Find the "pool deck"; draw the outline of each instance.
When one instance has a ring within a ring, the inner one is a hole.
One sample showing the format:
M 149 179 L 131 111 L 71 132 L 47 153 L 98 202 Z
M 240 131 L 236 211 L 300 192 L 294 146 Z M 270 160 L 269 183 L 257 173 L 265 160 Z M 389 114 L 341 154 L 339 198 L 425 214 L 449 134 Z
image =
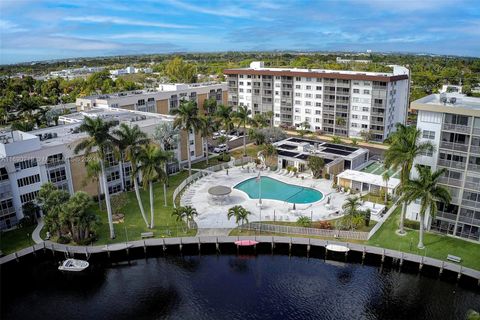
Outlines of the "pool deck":
M 258 221 L 273 221 L 275 216 L 275 221 L 295 221 L 301 216 L 310 217 L 313 211 L 313 220 L 333 219 L 342 216 L 334 213 L 340 210 L 348 195 L 335 192 L 331 187 L 333 181 L 308 177 L 304 179 L 293 177 L 284 176 L 268 171 L 261 171 L 261 176 L 273 178 L 282 182 L 315 189 L 323 193 L 323 198 L 319 201 L 308 204 L 296 204 L 296 210 L 293 210 L 293 204 L 278 200 L 262 199 L 261 210 L 258 205 L 259 199 L 250 199 L 247 194 L 232 187 L 245 180 L 257 177 L 259 171 L 251 166 L 250 169 L 238 167 L 229 169 L 227 174 L 226 169 L 199 179 L 188 187 L 183 194 L 180 201 L 181 205 L 190 205 L 197 209 L 198 215 L 196 221 L 199 228 L 231 228 L 236 227 L 234 219 L 228 220 L 227 215 L 228 209 L 236 205 L 241 205 L 253 214 L 249 217 L 249 222 Z M 232 188 L 232 192 L 223 202 L 213 199 L 208 193 L 209 188 L 217 185 L 224 185 Z M 330 208 L 326 207 L 328 197 L 330 197 Z

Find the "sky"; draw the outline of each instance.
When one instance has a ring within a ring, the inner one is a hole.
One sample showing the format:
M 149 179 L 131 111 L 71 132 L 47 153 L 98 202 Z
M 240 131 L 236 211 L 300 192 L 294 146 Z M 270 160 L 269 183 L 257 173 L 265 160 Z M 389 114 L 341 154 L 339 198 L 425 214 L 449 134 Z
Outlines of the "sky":
M 480 57 L 480 0 L 387 0 L 289 1 L 283 0 L 221 1 L 155 0 L 0 0 L 0 64 L 75 57 L 182 52 L 287 50 L 336 51 L 412 52 L 472 56 Z

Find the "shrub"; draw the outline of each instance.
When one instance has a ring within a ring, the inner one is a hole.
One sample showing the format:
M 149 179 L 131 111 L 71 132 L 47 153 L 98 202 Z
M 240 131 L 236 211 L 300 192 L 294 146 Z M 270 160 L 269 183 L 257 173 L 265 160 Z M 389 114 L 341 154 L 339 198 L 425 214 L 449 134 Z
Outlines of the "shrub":
M 328 221 L 317 221 L 316 223 L 315 221 L 314 227 L 320 229 L 333 229 L 331 223 Z
M 299 217 L 296 222 L 297 224 L 298 225 L 302 227 L 310 227 L 311 225 L 311 219 L 308 217 L 301 216 L 303 217 Z
M 329 173 L 325 173 L 324 176 L 325 179 L 329 180 L 330 178 L 330 174 Z
M 70 242 L 70 238 L 66 236 L 63 235 L 59 237 L 57 241 L 58 243 L 63 244 L 68 244 Z
M 231 160 L 231 156 L 229 154 L 225 153 L 222 155 L 222 161 L 227 162 L 229 162 Z
M 407 228 L 417 230 L 421 229 L 420 228 L 420 222 L 418 221 L 406 219 L 404 221 L 404 227 Z

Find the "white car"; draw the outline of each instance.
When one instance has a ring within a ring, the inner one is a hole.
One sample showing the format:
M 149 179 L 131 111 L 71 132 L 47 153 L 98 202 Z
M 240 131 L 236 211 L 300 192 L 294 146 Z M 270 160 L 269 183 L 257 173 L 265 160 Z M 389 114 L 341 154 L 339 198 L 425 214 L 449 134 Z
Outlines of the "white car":
M 214 148 L 213 152 L 215 153 L 219 153 L 228 151 L 228 146 L 225 144 L 222 144 L 218 145 L 218 146 Z

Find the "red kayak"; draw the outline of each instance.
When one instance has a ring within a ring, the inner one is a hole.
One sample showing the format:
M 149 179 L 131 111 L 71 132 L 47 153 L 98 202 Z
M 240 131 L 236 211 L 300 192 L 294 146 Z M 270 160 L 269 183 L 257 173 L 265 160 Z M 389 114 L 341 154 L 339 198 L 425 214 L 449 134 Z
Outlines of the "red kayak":
M 253 246 L 259 243 L 257 241 L 249 240 L 241 240 L 233 242 L 238 246 Z

